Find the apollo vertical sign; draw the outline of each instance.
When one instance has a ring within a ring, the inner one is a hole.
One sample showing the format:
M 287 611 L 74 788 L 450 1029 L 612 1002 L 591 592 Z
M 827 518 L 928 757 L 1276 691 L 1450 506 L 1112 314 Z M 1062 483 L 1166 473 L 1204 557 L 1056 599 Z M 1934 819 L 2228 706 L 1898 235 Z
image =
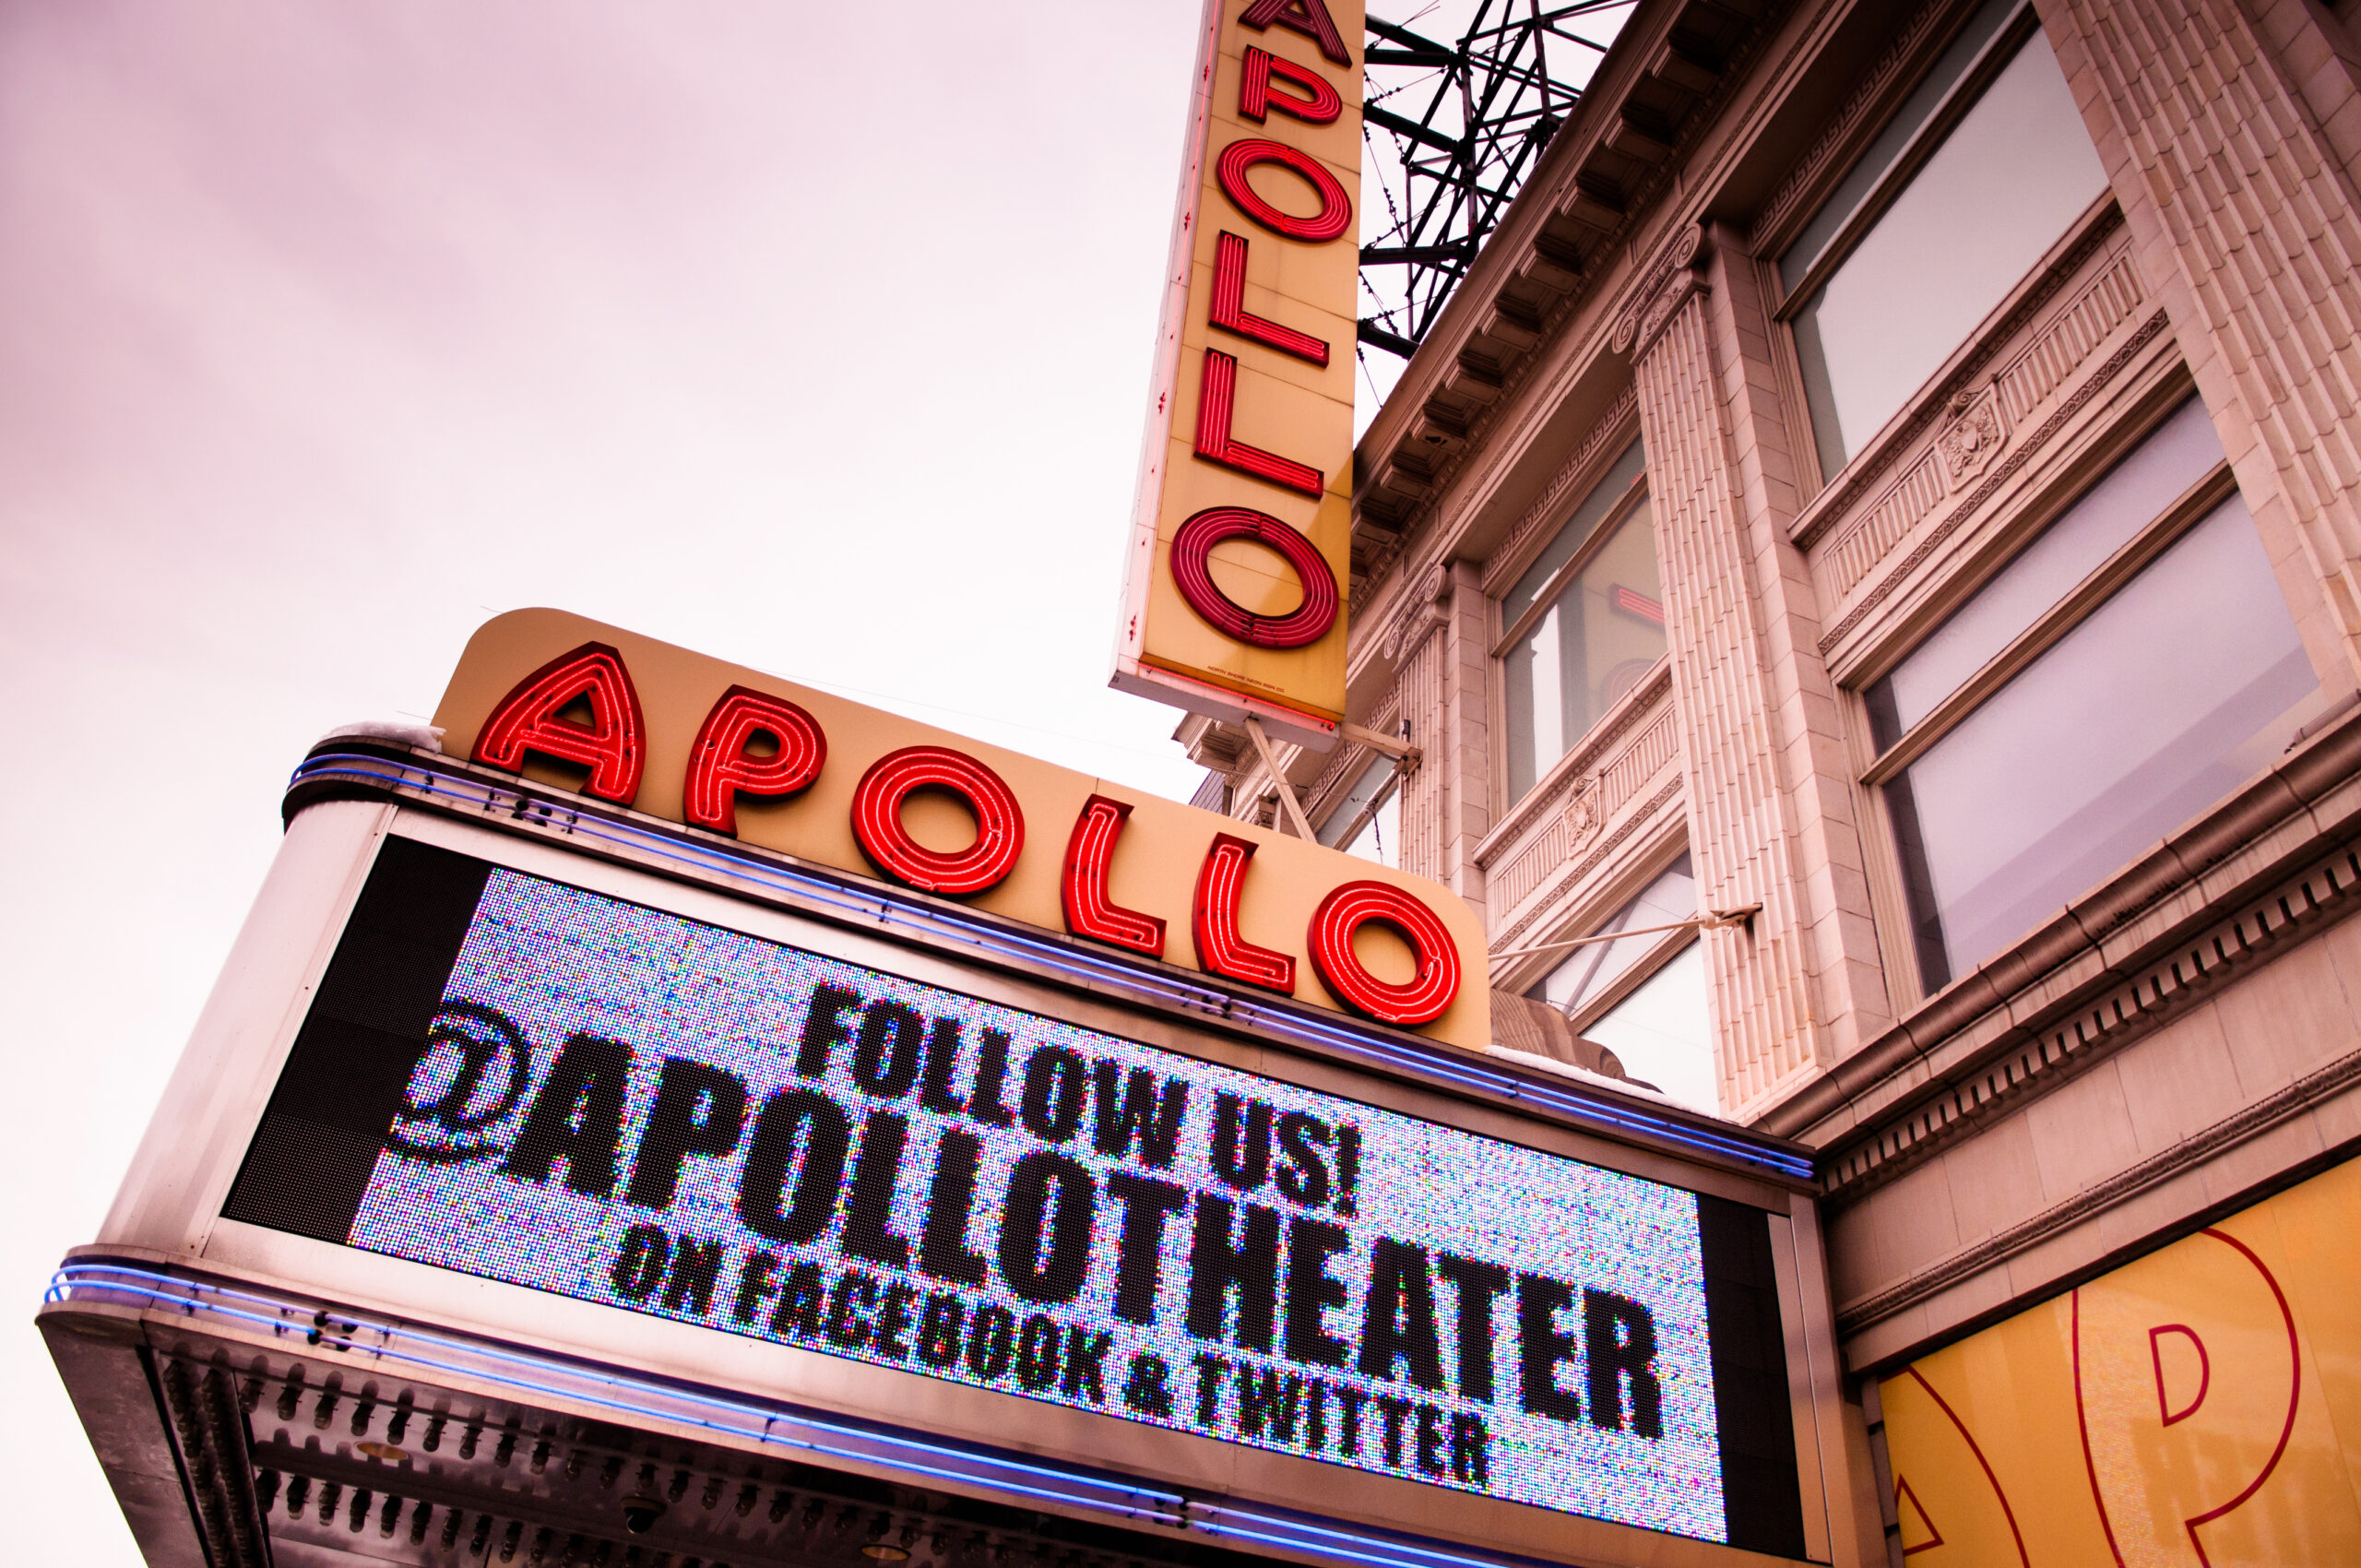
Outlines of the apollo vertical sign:
M 1364 27 L 1358 0 L 1216 0 L 1209 6 L 1169 270 L 1113 685 L 1222 719 L 1257 715 L 1276 731 L 1325 749 L 1344 714 L 1350 505 L 1361 72 L 1355 50 Z

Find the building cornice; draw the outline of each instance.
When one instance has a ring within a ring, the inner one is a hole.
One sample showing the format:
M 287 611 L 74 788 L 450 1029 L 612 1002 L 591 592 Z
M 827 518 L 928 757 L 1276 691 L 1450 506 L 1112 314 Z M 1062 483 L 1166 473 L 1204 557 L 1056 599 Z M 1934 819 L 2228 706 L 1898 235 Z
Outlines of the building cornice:
M 1501 408 L 1510 404 L 1570 325 L 1627 270 L 1630 246 L 1736 89 L 1787 6 L 1774 0 L 1738 5 L 1683 0 L 1679 4 L 1642 5 L 1612 45 L 1581 100 L 1361 441 L 1355 468 L 1355 573 L 1364 593 L 1395 564 L 1410 537 Z

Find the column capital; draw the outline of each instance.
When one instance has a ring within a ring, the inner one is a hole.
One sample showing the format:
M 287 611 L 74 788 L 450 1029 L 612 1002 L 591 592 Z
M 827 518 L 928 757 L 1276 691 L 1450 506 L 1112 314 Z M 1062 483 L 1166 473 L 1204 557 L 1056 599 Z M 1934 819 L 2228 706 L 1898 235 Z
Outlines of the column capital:
M 1449 624 L 1449 602 L 1454 580 L 1449 565 L 1439 562 L 1429 567 L 1405 597 L 1405 603 L 1389 623 L 1379 640 L 1387 659 L 1398 661 L 1415 654 L 1432 635 Z
M 1684 224 L 1658 254 L 1621 307 L 1609 343 L 1615 352 L 1628 355 L 1636 363 L 1648 354 L 1665 327 L 1688 300 L 1709 290 L 1698 267 L 1706 256 L 1707 236 L 1703 221 Z

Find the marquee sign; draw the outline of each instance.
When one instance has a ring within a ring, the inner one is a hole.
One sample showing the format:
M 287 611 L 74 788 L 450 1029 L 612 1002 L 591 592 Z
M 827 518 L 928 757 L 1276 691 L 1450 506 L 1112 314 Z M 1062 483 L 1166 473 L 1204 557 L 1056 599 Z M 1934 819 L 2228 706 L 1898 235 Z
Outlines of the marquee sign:
M 693 827 L 965 902 L 1061 933 L 1476 1049 L 1490 1043 L 1484 935 L 1472 909 L 1440 885 L 1101 779 L 1094 778 L 561 612 L 530 609 L 496 617 L 471 639 L 435 717 L 450 752 Z
M 1205 16 L 1132 539 L 1113 683 L 1119 688 L 1231 720 L 1252 714 L 1287 737 L 1326 750 L 1344 717 L 1358 257 L 1355 212 L 1359 185 L 1362 6 L 1355 0 L 1210 0 Z
M 1762 1212 L 1712 1196 L 683 915 L 402 836 L 385 838 L 221 1209 L 225 1219 L 838 1360 L 1401 1482 L 1714 1542 L 1765 1547 L 1791 1532 L 1796 1480 L 1784 1431 L 1738 1431 L 1738 1412 L 1785 1409 L 1786 1372 L 1762 1354 L 1768 1243 Z
M 1644 1561 L 1676 1568 L 1828 1556 L 1823 1443 L 1808 1407 L 1833 1388 L 1796 1348 L 1828 1331 L 1804 1152 L 1462 1046 L 1488 1041 L 1479 932 L 1465 906 L 1433 885 L 569 615 L 536 610 L 498 617 L 472 639 L 440 707 L 445 754 L 339 735 L 320 743 L 290 785 L 286 840 L 105 1223 L 54 1279 L 40 1323 L 143 1549 L 159 1563 L 423 1553 L 481 1561 L 809 1562 L 822 1557 L 980 1568 L 1087 1525 L 1140 1568 L 1184 1568 L 1208 1547 L 1343 1568 L 1503 1568 L 1536 1561 Z

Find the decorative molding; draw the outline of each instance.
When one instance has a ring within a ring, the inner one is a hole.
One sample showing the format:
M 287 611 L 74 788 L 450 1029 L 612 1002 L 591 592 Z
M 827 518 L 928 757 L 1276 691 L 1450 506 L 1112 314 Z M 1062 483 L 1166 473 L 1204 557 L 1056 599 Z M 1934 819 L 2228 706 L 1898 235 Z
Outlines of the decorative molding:
M 1901 31 L 1857 81 L 1857 85 L 1809 150 L 1797 162 L 1750 226 L 1749 250 L 1761 255 L 1764 244 L 1785 225 L 1797 205 L 1821 184 L 1830 164 L 1845 152 L 1848 142 L 1940 19 L 1957 8 L 1950 0 L 1929 0 L 1906 20 Z
M 1597 771 L 1602 758 L 1643 720 L 1670 711 L 1671 673 L 1668 658 L 1622 698 L 1523 799 L 1513 804 L 1474 852 L 1474 861 L 1489 874 L 1491 865 L 1594 771 Z
M 1836 476 L 1835 482 L 1808 507 L 1793 532 L 1797 546 L 1807 550 L 1880 480 L 1942 413 L 1954 395 L 1973 385 L 1998 353 L 2055 298 L 2094 255 L 2112 241 L 2124 223 L 2119 210 L 2110 198 L 2070 249 L 2048 267 L 2005 316 L 1976 337 L 1971 349 L 1940 381 L 1923 390 L 1904 422 Z
M 2132 316 L 2143 296 L 2127 246 L 1979 391 L 1968 386 L 1955 393 L 1948 405 L 1948 422 L 1932 444 L 1823 554 L 1823 570 L 1835 594 L 1847 593 L 1870 574 L 1880 560 L 1943 502 L 1946 472 L 1951 492 L 1974 480 L 1999 456 L 2011 432 L 2074 373 L 2117 327 Z
M 1600 774 L 1584 775 L 1554 819 L 1513 858 L 1488 877 L 1488 894 L 1502 908 L 1513 908 L 1560 864 L 1588 849 L 1603 828 L 1605 783 Z
M 1511 563 L 1519 563 L 1533 537 L 1555 519 L 1562 521 L 1562 508 L 1575 481 L 1587 477 L 1592 465 L 1619 434 L 1629 433 L 1636 439 L 1636 388 L 1628 383 L 1591 427 L 1577 448 L 1550 479 L 1536 500 L 1525 510 L 1505 540 L 1489 554 L 1480 583 L 1485 595 L 1497 598 L 1512 574 Z
M 1688 300 L 1708 290 L 1696 269 L 1705 252 L 1705 226 L 1700 221 L 1686 224 L 1673 235 L 1622 305 L 1608 339 L 1611 350 L 1637 361 L 1644 357 L 1668 322 Z
M 1946 493 L 1937 455 L 1930 450 L 1913 464 L 1855 525 L 1828 548 L 1823 558 L 1825 571 L 1837 594 L 1846 592 L 1867 576 L 1893 546 L 1940 505 Z
M 1489 949 L 1496 953 L 1516 944 L 1557 902 L 1560 896 L 1584 878 L 1641 828 L 1650 823 L 1667 804 L 1681 796 L 1685 781 L 1677 775 L 1646 802 L 1625 815 L 1622 821 L 1593 846 L 1589 852 L 1552 879 L 1547 895 L 1510 927 L 1493 936 Z
M 1935 439 L 1934 449 L 1942 457 L 1947 481 L 1954 487 L 1981 474 L 1999 455 L 2008 436 L 1999 414 L 1999 399 L 1993 386 L 1987 386 L 1981 392 L 1963 391 L 1952 398 L 1945 423 Z
M 1837 1308 L 1838 1332 L 1848 1336 L 1926 1301 L 1944 1290 L 2187 1171 L 2224 1151 L 2261 1134 L 2361 1084 L 2361 1051 L 2354 1051 L 2061 1203 L 1893 1285 Z
M 1513 405 L 1546 355 L 1544 351 L 1594 300 L 1592 287 L 1600 274 L 1585 265 L 1575 286 L 1545 312 L 1531 347 L 1502 366 L 1479 407 L 1469 411 L 1457 450 L 1434 466 L 1425 499 L 1409 505 L 1395 525 L 1381 525 L 1357 576 L 1363 586 L 1351 594 L 1354 613 L 1402 557 L 1413 535 L 1434 516 L 1441 495 L 1466 460 L 1466 454 L 1481 447 L 1501 410 Z M 1788 8 L 1784 0 L 1747 7 L 1754 15 L 1738 43 L 1726 52 L 1713 85 L 1683 116 L 1667 155 L 1618 190 L 1621 218 L 1606 230 L 1590 230 L 1585 257 L 1612 256 L 1643 228 L 1647 216 L 1707 128 L 1713 125 Z M 1536 182 L 1520 192 L 1513 208 L 1546 204 L 1555 213 L 1568 205 L 1597 207 L 1577 183 L 1584 155 L 1578 149 L 1560 162 L 1553 189 L 1546 196 Z M 1620 121 L 1610 109 L 1601 119 L 1585 125 L 1594 151 Z M 1414 432 L 1406 428 L 1394 447 L 1372 458 L 1370 472 L 1381 474 Z M 1365 501 L 1373 486 L 1356 482 L 1354 500 L 1357 536 Z M 1604 93 L 1587 93 L 1578 114 L 1608 108 Z M 1504 224 L 1487 244 L 1487 254 L 1511 239 L 1512 225 Z M 1419 395 L 1428 400 L 1444 389 L 1444 376 L 1437 376 Z M 1473 327 L 1459 339 L 1463 346 L 1478 336 Z M 1636 47 L 1636 39 L 1619 39 L 1625 48 Z M 1562 132 L 1550 152 L 1568 140 Z
M 1607 819 L 1663 768 L 1676 760 L 1678 750 L 1673 713 L 1667 704 L 1643 731 L 1608 765 L 1582 777 L 1551 823 L 1495 873 L 1488 873 L 1488 886 L 1501 909 L 1512 909 L 1561 864 L 1589 849 L 1598 837 Z
M 2110 266 L 2090 281 L 2041 335 L 1993 377 L 2004 416 L 2011 423 L 2021 423 L 2041 401 L 2064 382 L 2115 329 L 2135 315 L 2144 297 L 2130 249 L 2126 247 Z
M 1430 567 L 1414 592 L 1406 596 L 1406 601 L 1382 636 L 1381 646 L 1387 659 L 1397 664 L 1416 655 L 1430 636 L 1450 625 L 1448 604 L 1452 578 L 1446 566 L 1437 564 Z
M 1987 500 L 2023 468 L 2024 464 L 2165 330 L 2168 321 L 2160 308 L 2063 402 L 2041 425 L 2014 448 L 1968 496 L 1955 505 L 1944 521 L 1929 531 L 1901 563 L 1889 571 L 1819 642 L 1819 650 L 1825 657 L 1906 580 L 1958 528 L 1977 513 Z
M 2038 1015 L 2011 1035 L 1997 1053 L 1963 1068 L 1926 1095 L 1876 1115 L 1868 1132 L 1839 1141 L 1821 1158 L 1825 1195 L 1835 1204 L 1856 1201 L 1936 1155 L 1969 1131 L 2009 1114 L 2182 1014 L 2222 984 L 2280 955 L 2292 944 L 2361 909 L 2361 849 L 2346 841 L 2265 892 L 2233 906 L 2233 912 L 2157 946 L 2147 958 L 2112 968 L 2115 983 Z M 1929 1029 L 1929 1039 L 1956 1038 L 1975 1022 L 1967 1018 L 1959 1026 Z M 1924 1048 L 1913 1045 L 1899 1070 L 1924 1060 Z M 1991 998 L 1988 1012 L 2005 1016 L 2011 998 Z M 2050 982 L 2047 974 L 2023 982 L 2028 992 Z M 2160 894 L 2151 886 L 2142 903 L 2151 907 Z M 2333 831 L 2345 836 L 2355 830 L 2349 821 Z

